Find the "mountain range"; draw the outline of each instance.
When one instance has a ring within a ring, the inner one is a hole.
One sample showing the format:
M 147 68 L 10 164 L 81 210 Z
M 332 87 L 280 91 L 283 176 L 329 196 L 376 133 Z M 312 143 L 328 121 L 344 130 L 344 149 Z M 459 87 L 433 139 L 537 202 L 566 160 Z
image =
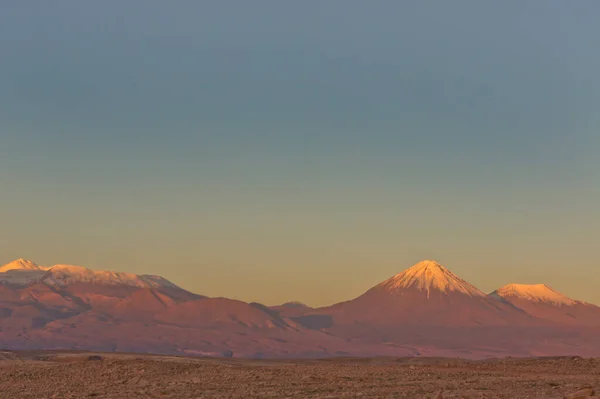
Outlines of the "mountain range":
M 20 259 L 0 267 L 0 349 L 66 349 L 259 358 L 354 356 L 457 356 L 471 358 L 506 356 L 542 356 L 565 355 L 600 356 L 600 307 L 572 299 L 543 284 L 534 285 L 510 284 L 486 294 L 435 261 L 422 261 L 368 290 L 357 298 L 322 308 L 312 308 L 295 301 L 272 307 L 225 298 L 212 298 L 190 292 L 159 276 L 92 270 L 81 266 L 59 265 L 44 267 L 27 260 Z

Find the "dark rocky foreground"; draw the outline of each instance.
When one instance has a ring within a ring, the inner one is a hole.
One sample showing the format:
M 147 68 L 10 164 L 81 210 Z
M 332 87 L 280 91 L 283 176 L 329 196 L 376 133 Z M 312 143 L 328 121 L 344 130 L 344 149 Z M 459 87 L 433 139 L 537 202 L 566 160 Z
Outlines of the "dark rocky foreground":
M 575 357 L 517 359 L 513 358 L 478 361 L 441 358 L 343 358 L 325 360 L 275 361 L 193 358 L 126 354 L 107 354 L 62 352 L 30 351 L 26 352 L 0 352 L 0 398 L 14 399 L 23 398 L 211 398 L 447 398 L 533 398 L 594 397 L 594 388 L 600 388 L 600 359 L 587 359 Z

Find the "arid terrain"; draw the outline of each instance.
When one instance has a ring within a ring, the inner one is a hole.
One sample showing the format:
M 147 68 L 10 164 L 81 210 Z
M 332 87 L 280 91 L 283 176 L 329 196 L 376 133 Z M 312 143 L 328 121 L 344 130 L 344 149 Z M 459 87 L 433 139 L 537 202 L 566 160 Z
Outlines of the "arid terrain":
M 14 399 L 21 398 L 39 399 L 47 398 L 304 398 L 533 398 L 594 397 L 594 388 L 600 388 L 600 359 L 588 359 L 577 357 L 531 358 L 511 358 L 475 361 L 452 358 L 342 358 L 322 360 L 258 360 L 199 358 L 127 354 L 44 351 L 8 352 L 0 352 L 0 398 Z

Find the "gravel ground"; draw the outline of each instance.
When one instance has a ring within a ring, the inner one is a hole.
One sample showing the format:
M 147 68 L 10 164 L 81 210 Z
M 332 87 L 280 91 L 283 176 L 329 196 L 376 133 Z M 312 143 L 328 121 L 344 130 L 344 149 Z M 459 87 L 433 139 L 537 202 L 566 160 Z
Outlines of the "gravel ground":
M 510 359 L 475 361 L 452 359 L 417 358 L 409 359 L 350 359 L 283 361 L 184 358 L 138 355 L 31 352 L 18 353 L 0 352 L 0 398 L 14 399 L 21 398 L 39 399 L 48 398 L 254 398 L 561 398 L 585 388 L 600 388 L 600 359 L 564 358 Z M 588 390 L 575 397 L 590 397 L 593 390 Z

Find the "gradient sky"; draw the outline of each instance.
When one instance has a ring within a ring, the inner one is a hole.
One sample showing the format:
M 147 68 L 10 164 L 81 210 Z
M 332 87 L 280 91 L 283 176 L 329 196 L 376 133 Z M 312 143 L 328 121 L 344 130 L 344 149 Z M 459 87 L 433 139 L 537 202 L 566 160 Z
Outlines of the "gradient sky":
M 373 285 L 422 259 L 435 259 L 486 292 L 511 282 L 548 284 L 570 296 L 600 304 L 600 104 L 600 4 L 597 0 L 563 1 L 354 1 L 107 1 L 70 1 L 42 2 L 4 1 L 0 22 L 0 264 L 22 256 L 42 264 L 68 263 L 103 269 L 162 275 L 194 292 L 273 304 L 294 299 L 318 306 L 355 297 Z

